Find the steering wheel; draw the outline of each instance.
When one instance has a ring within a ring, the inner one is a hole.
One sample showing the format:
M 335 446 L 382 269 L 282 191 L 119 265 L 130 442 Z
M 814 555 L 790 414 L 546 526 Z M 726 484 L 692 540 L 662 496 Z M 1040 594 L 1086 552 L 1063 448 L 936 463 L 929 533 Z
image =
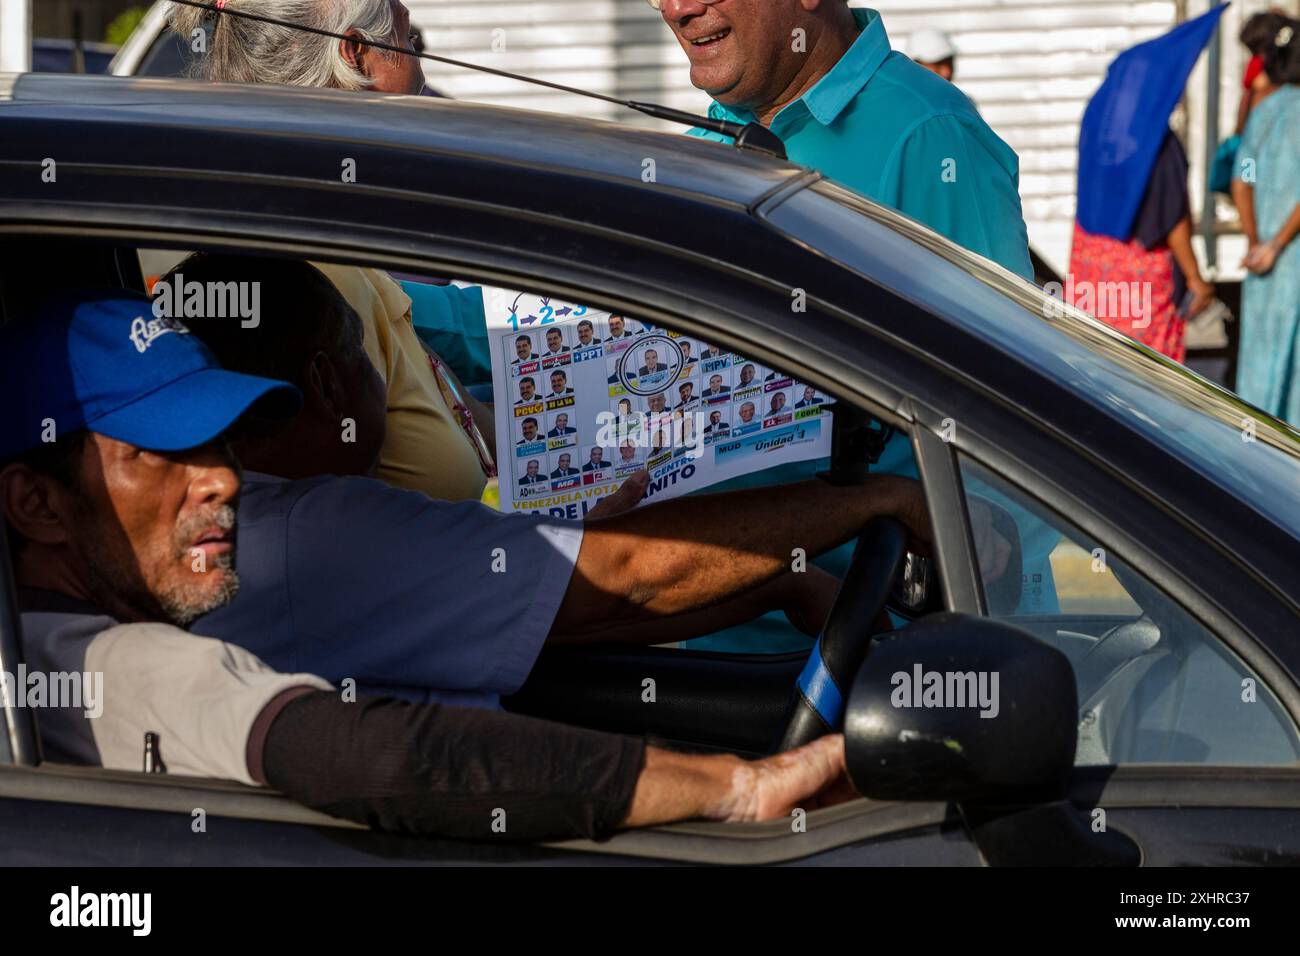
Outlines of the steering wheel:
M 795 686 L 787 709 L 784 731 L 774 751 L 784 753 L 842 728 L 845 705 L 844 695 L 869 651 L 874 623 L 884 608 L 893 584 L 902 567 L 907 550 L 908 535 L 902 524 L 891 518 L 875 518 L 861 532 L 848 569 L 824 627 Z

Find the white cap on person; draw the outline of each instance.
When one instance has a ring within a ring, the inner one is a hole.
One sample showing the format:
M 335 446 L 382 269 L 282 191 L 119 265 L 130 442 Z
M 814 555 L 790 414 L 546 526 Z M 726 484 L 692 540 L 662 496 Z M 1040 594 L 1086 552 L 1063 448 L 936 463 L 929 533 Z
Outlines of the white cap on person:
M 910 35 L 908 45 L 909 56 L 914 60 L 924 63 L 936 63 L 954 56 L 956 51 L 947 35 L 941 31 L 932 29 L 925 29 L 916 31 Z

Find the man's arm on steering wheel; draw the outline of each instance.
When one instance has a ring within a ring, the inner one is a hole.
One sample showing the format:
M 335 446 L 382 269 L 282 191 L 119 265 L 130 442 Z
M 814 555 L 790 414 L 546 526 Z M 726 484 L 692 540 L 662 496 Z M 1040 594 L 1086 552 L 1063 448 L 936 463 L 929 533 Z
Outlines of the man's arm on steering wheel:
M 803 571 L 789 570 L 732 598 L 708 607 L 666 617 L 629 622 L 610 622 L 603 628 L 589 629 L 578 634 L 561 634 L 553 630 L 546 639 L 549 645 L 568 645 L 603 643 L 635 646 L 656 645 L 689 640 L 740 625 L 773 611 L 783 612 L 792 626 L 810 637 L 816 637 L 832 606 L 840 584 L 838 578 L 813 564 Z M 887 625 L 877 629 L 887 630 Z
M 856 486 L 838 487 L 821 481 L 682 498 L 587 522 L 577 563 L 551 632 L 571 638 L 621 622 L 639 622 L 698 610 L 729 600 L 788 571 L 795 547 L 812 557 L 851 539 L 872 517 L 887 516 L 898 518 L 920 542 L 928 543 L 930 534 L 921 488 L 917 481 L 879 474 Z

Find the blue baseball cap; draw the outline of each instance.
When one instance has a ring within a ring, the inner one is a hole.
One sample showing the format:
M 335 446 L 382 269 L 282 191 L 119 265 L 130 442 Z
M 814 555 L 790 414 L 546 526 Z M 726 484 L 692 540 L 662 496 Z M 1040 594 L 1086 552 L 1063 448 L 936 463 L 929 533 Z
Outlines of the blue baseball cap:
M 84 428 L 150 451 L 177 451 L 201 446 L 217 438 L 256 404 L 258 414 L 272 418 L 290 418 L 303 403 L 298 389 L 288 383 L 224 370 L 206 346 L 179 321 L 154 315 L 150 298 L 118 290 L 66 294 L 47 300 L 0 329 L 0 460 L 17 456 L 47 441 L 52 429 L 57 438 Z

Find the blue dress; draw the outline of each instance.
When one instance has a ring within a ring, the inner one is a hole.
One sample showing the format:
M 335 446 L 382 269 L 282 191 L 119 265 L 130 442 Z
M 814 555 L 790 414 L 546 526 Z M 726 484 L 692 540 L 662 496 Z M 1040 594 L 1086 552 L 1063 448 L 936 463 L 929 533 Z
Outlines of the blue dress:
M 1239 365 L 1236 389 L 1245 400 L 1294 425 L 1300 425 L 1300 238 L 1296 238 L 1281 251 L 1272 270 L 1263 276 L 1248 274 L 1243 285 Z M 1276 235 L 1300 199 L 1300 87 L 1288 84 L 1261 102 L 1251 113 L 1241 142 L 1234 179 L 1253 181 L 1255 214 L 1259 239 L 1264 242 Z

